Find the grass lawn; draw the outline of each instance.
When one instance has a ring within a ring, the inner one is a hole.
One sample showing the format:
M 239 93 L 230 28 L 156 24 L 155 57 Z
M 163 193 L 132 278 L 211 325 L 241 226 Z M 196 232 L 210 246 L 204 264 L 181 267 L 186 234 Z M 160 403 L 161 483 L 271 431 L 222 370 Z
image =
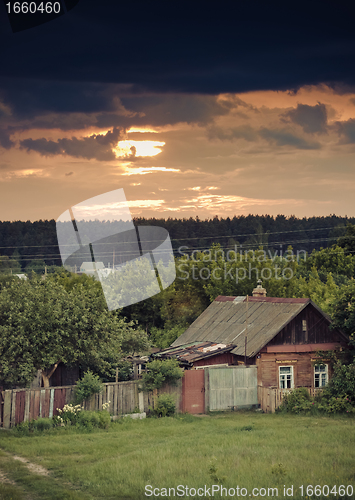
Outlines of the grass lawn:
M 175 488 L 175 498 L 193 497 L 196 488 L 195 498 L 240 498 L 252 496 L 253 488 L 265 488 L 257 498 L 269 497 L 267 488 L 278 488 L 278 498 L 307 498 L 307 485 L 328 485 L 330 489 L 328 498 L 355 498 L 355 419 L 273 414 L 261 414 L 253 412 L 236 412 L 204 417 L 185 417 L 116 422 L 107 430 L 99 430 L 85 433 L 72 429 L 61 429 L 27 437 L 17 437 L 12 432 L 0 431 L 0 468 L 17 486 L 4 485 L 0 499 L 24 499 L 20 487 L 34 499 L 58 500 L 63 499 L 83 500 L 160 498 L 169 495 L 168 488 Z M 19 455 L 49 470 L 49 476 L 42 476 L 29 471 L 25 464 L 12 459 L 11 455 Z M 227 490 L 212 492 L 212 484 Z M 347 495 L 338 488 L 342 485 L 349 486 Z M 152 488 L 145 490 L 146 484 L 158 489 L 150 496 Z M 294 490 L 284 494 L 284 485 Z M 318 490 L 316 498 L 326 498 Z M 299 488 L 303 485 L 303 497 Z M 322 493 L 329 493 L 326 487 Z

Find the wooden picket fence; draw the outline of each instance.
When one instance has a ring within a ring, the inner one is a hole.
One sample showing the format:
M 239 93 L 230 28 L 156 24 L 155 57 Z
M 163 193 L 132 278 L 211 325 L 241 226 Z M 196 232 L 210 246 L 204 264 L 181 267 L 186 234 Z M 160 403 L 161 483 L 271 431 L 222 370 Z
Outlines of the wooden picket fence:
M 0 392 L 0 427 L 6 428 L 10 428 L 24 421 L 28 421 L 42 417 L 52 417 L 58 413 L 58 409 L 62 409 L 66 404 L 73 403 L 75 386 L 61 386 L 59 387 L 53 387 L 33 389 L 19 389 L 7 390 Z M 154 398 L 161 393 L 168 393 L 175 394 L 176 398 L 177 408 L 179 409 L 181 405 L 181 383 L 176 387 L 172 387 L 166 386 L 154 393 L 147 393 L 139 392 L 138 387 L 139 381 L 127 381 L 129 382 L 105 383 L 102 393 L 94 395 L 90 400 L 85 401 L 83 405 L 85 410 L 101 410 L 104 403 L 109 403 L 109 412 L 114 416 L 131 413 L 135 411 L 146 412 L 153 403 Z
M 259 406 L 263 411 L 269 413 L 273 413 L 281 405 L 283 397 L 285 393 L 289 392 L 289 390 L 283 389 L 274 388 L 258 386 L 258 400 Z M 307 388 L 307 389 L 311 396 L 315 395 L 318 389 L 311 388 Z
M 42 417 L 51 417 L 58 414 L 58 409 L 62 409 L 66 404 L 73 403 L 75 385 L 66 386 L 30 389 L 17 389 L 0 391 L 0 428 L 10 428 L 24 421 L 28 421 Z M 84 409 L 89 410 L 101 410 L 104 403 L 109 403 L 109 411 L 111 415 L 116 416 L 131 413 L 135 411 L 146 412 L 153 406 L 155 398 L 162 393 L 174 394 L 177 411 L 182 411 L 183 405 L 182 385 L 181 380 L 178 386 L 165 386 L 158 391 L 147 393 L 139 392 L 138 387 L 139 381 L 127 381 L 129 382 L 107 383 L 103 384 L 103 391 L 83 403 Z M 259 407 L 265 412 L 274 412 L 280 405 L 286 390 L 257 386 L 257 394 Z M 317 389 L 307 388 L 312 397 L 316 394 Z

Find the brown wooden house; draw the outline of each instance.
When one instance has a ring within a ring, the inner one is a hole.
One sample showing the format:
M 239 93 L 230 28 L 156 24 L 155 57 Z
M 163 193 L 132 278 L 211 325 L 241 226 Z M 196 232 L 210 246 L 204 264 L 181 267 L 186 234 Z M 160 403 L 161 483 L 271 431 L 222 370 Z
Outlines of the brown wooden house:
M 176 357 L 184 367 L 195 369 L 215 365 L 222 366 L 244 364 L 257 366 L 258 386 L 279 389 L 289 389 L 300 387 L 315 389 L 325 386 L 331 376 L 331 368 L 327 362 L 320 362 L 318 351 L 341 350 L 347 346 L 348 338 L 340 329 L 330 329 L 331 320 L 317 305 L 307 298 L 284 298 L 266 297 L 266 291 L 259 285 L 252 297 L 235 297 L 219 296 L 173 344 L 170 348 L 157 354 L 159 358 Z

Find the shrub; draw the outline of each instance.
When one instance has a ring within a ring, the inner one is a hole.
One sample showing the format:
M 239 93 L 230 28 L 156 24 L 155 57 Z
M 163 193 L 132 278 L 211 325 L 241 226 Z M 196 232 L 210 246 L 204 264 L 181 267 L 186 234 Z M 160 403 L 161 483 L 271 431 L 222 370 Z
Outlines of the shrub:
M 174 359 L 162 360 L 157 359 L 150 362 L 146 364 L 147 372 L 143 374 L 142 379 L 142 389 L 147 392 L 152 390 L 161 388 L 165 384 L 176 385 L 178 380 L 183 377 L 184 371 L 179 366 L 178 361 Z
M 100 428 L 105 429 L 109 427 L 111 419 L 110 415 L 107 411 L 103 410 L 104 411 L 82 411 L 80 414 L 77 425 L 88 430 L 92 430 L 94 428 Z
M 33 433 L 33 422 L 35 421 L 28 421 L 26 422 L 22 422 L 16 425 L 13 430 L 16 435 L 21 436 L 28 436 L 32 431 Z
M 302 387 L 301 388 L 297 388 L 288 393 L 284 395 L 282 403 L 280 407 L 280 411 L 283 411 L 295 413 L 299 413 L 310 410 L 312 405 L 311 397 L 309 393 L 306 388 Z
M 50 418 L 39 418 L 33 422 L 33 425 L 36 430 L 41 431 L 47 430 L 52 428 L 54 423 L 52 419 Z
M 349 400 L 355 401 L 355 363 L 345 365 L 338 361 L 334 364 L 334 373 L 327 387 L 327 392 L 329 392 L 332 396 L 336 398 L 340 395 L 345 395 Z
M 159 417 L 162 417 L 174 415 L 176 407 L 175 406 L 175 401 L 173 396 L 169 394 L 162 394 L 158 397 L 157 402 L 154 410 L 154 414 Z
M 27 436 L 31 434 L 36 431 L 41 432 L 52 428 L 54 423 L 51 418 L 38 418 L 40 419 L 18 423 L 14 428 L 14 433 L 20 436 Z
M 353 403 L 347 394 L 341 394 L 337 396 L 333 396 L 331 391 L 327 386 L 315 399 L 317 403 L 318 409 L 326 412 L 327 413 L 344 413 L 355 414 L 355 408 Z
M 92 411 L 82 411 L 78 419 L 78 426 L 89 430 L 93 429 L 95 427 L 99 427 L 100 422 L 100 418 L 99 417 L 98 412 Z
M 99 427 L 105 429 L 106 429 L 110 426 L 111 420 L 110 414 L 106 411 L 98 411 L 99 419 Z
M 335 397 L 332 390 L 329 386 L 318 392 L 313 399 L 309 394 L 306 388 L 298 388 L 289 393 L 284 396 L 281 406 L 279 407 L 278 411 L 282 412 L 318 414 L 319 412 L 331 414 L 332 413 L 340 413 L 355 414 L 355 408 L 353 403 L 347 394 L 339 394 Z
M 98 375 L 94 375 L 90 370 L 87 370 L 84 375 L 77 383 L 75 389 L 75 402 L 81 404 L 85 400 L 90 398 L 94 394 L 99 393 L 103 390 L 103 385 Z

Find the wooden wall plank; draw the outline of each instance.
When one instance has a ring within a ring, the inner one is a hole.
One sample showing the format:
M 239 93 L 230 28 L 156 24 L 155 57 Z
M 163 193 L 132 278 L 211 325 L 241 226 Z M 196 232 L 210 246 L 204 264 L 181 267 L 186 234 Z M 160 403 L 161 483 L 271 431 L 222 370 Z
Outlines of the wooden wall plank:
M 119 393 L 118 386 L 119 388 L 118 383 L 116 384 L 115 382 L 114 387 L 114 393 L 113 397 L 114 401 L 113 408 L 113 415 L 118 415 L 118 391 Z
M 5 390 L 4 393 L 4 400 L 3 421 L 3 426 L 4 428 L 9 429 L 11 425 L 11 414 L 12 394 L 12 390 Z
M 12 428 L 15 424 L 15 420 L 16 406 L 16 393 L 14 390 L 12 393 L 11 414 L 11 421 L 10 425 Z
M 52 388 L 50 390 L 50 396 L 49 413 L 49 418 L 51 418 L 53 417 L 54 403 L 54 398 L 55 390 L 56 389 Z
M 30 409 L 32 394 L 33 391 L 23 391 L 25 392 L 24 396 L 24 416 L 23 420 L 25 421 L 29 421 L 30 417 Z
M 123 414 L 123 385 L 121 384 L 119 385 L 118 398 L 118 414 Z
M 33 419 L 37 419 L 40 415 L 40 392 L 39 390 L 35 390 L 34 393 L 33 405 L 32 412 L 31 414 Z
M 62 388 L 55 388 L 54 391 L 53 416 L 58 414 L 58 409 L 62 409 L 65 405 L 66 397 L 66 389 Z
M 44 398 L 43 413 L 42 417 L 49 417 L 50 409 L 50 389 L 46 388 L 44 394 Z

